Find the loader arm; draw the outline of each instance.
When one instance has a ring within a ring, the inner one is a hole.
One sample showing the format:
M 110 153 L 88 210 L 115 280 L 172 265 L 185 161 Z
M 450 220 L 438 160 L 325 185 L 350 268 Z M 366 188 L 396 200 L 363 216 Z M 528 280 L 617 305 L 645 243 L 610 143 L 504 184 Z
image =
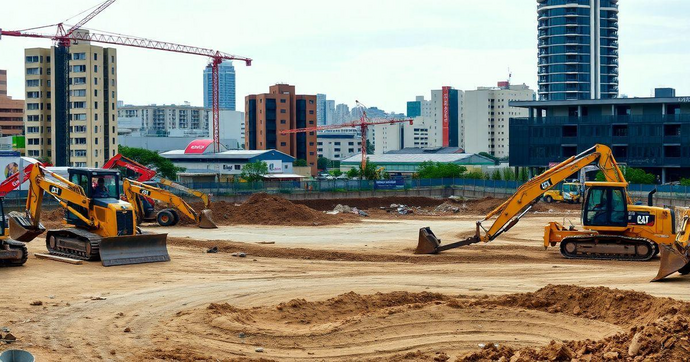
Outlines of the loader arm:
M 192 189 L 188 188 L 173 181 L 163 178 L 156 180 L 161 184 L 171 187 L 184 192 L 188 194 L 199 198 L 203 201 L 205 210 L 210 208 L 210 200 L 208 194 Z
M 521 185 L 515 193 L 502 204 L 490 212 L 481 220 L 476 223 L 475 235 L 464 240 L 441 246 L 439 242 L 428 227 L 420 229 L 419 242 L 416 253 L 421 254 L 435 253 L 449 249 L 481 242 L 489 242 L 514 226 L 540 198 L 543 194 L 586 166 L 595 162 L 604 175 L 608 182 L 626 182 L 623 174 L 617 164 L 609 147 L 599 144 L 575 156 L 571 157 Z M 488 228 L 484 228 L 482 223 L 496 216 L 493 222 Z M 627 203 L 631 203 L 629 197 Z

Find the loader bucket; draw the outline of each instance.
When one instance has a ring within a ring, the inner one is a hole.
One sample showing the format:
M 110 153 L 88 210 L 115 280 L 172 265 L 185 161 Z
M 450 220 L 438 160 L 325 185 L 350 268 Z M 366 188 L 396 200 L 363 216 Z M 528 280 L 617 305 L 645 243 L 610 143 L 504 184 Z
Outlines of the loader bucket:
M 144 233 L 130 236 L 121 236 L 105 238 L 101 240 L 99 252 L 101 260 L 103 266 L 113 266 L 134 264 L 171 261 L 167 249 L 167 234 Z
M 199 219 L 198 226 L 205 229 L 218 228 L 218 227 L 213 220 L 212 216 L 212 212 L 211 209 L 203 209 L 199 215 Z
M 33 240 L 40 235 L 46 231 L 45 227 L 41 223 L 36 229 L 29 220 L 29 219 L 23 216 L 9 216 L 9 228 L 10 238 L 18 241 L 25 242 L 29 242 Z
M 414 254 L 434 254 L 438 253 L 441 242 L 434 234 L 429 227 L 424 227 L 419 230 L 418 244 Z
M 685 274 L 690 261 L 687 251 L 675 243 L 671 245 L 660 245 L 660 267 L 657 276 L 652 281 L 652 282 L 661 280 L 670 275 L 678 271 Z

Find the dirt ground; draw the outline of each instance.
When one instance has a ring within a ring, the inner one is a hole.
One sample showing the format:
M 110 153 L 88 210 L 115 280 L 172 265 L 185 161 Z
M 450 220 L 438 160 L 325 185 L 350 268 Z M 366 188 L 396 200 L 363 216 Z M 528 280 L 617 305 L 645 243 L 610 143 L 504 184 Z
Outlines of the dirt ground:
M 166 228 L 149 226 L 148 231 L 167 232 L 171 262 L 106 268 L 97 263 L 72 265 L 30 257 L 25 267 L 0 269 L 2 280 L 0 328 L 5 327 L 18 339 L 12 344 L 0 344 L 0 350 L 19 348 L 29 350 L 41 361 L 151 361 L 271 361 L 400 361 L 563 360 L 572 359 L 589 360 L 649 358 L 653 360 L 682 360 L 690 357 L 688 336 L 690 277 L 674 276 L 661 283 L 648 283 L 657 271 L 659 261 L 635 262 L 580 261 L 563 259 L 555 248 L 544 250 L 541 240 L 544 226 L 548 221 L 578 222 L 577 208 L 540 205 L 538 212 L 530 214 L 495 242 L 449 251 L 439 255 L 412 255 L 420 227 L 429 226 L 446 243 L 472 230 L 480 216 L 467 211 L 421 218 L 417 216 L 360 218 L 358 222 L 316 226 L 231 225 L 205 231 L 191 226 Z M 44 240 L 37 239 L 28 245 L 31 253 L 45 252 Z M 219 253 L 205 253 L 215 245 Z

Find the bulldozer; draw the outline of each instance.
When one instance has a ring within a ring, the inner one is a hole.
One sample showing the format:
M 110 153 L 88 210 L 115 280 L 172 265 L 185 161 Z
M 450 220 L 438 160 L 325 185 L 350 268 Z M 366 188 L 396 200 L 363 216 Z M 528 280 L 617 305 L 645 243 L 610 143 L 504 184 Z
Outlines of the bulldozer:
M 138 224 L 144 221 L 156 220 L 162 226 L 171 226 L 177 224 L 180 218 L 176 210 L 178 210 L 191 219 L 195 221 L 200 228 L 218 228 L 212 218 L 210 209 L 204 209 L 201 213 L 197 213 L 191 206 L 180 197 L 168 191 L 149 184 L 128 179 L 124 179 L 123 184 L 123 191 L 126 199 L 130 201 L 134 209 Z M 152 203 L 147 200 L 150 199 L 157 200 L 173 207 L 162 210 L 156 213 Z
M 416 254 L 433 254 L 450 249 L 493 240 L 516 225 L 519 221 L 543 195 L 568 177 L 594 162 L 606 178 L 606 182 L 587 182 L 582 208 L 582 229 L 578 230 L 573 226 L 567 227 L 557 222 L 551 222 L 545 227 L 544 240 L 545 248 L 559 245 L 561 254 L 569 259 L 648 261 L 661 251 L 661 262 L 658 275 L 652 281 L 660 280 L 676 272 L 687 273 L 689 269 L 688 237 L 676 238 L 675 212 L 671 209 L 653 206 L 653 190 L 648 196 L 648 205 L 634 204 L 627 190 L 627 183 L 609 147 L 604 145 L 596 145 L 578 155 L 569 158 L 525 183 L 507 200 L 476 223 L 475 234 L 467 239 L 444 245 L 428 227 L 420 229 Z M 483 222 L 494 219 L 490 226 L 484 227 Z
M 73 167 L 68 169 L 68 179 L 35 164 L 28 178 L 30 184 L 26 204 L 26 216 L 13 216 L 9 218 L 9 234 L 12 239 L 22 242 L 29 242 L 45 232 L 46 228 L 40 223 L 44 194 L 54 197 L 65 210 L 65 220 L 66 228 L 46 230 L 46 246 L 50 254 L 74 259 L 90 261 L 100 260 L 104 266 L 109 266 L 170 261 L 167 249 L 167 234 L 142 233 L 136 226 L 136 217 L 132 205 L 119 199 L 120 191 L 119 171 L 111 170 Z

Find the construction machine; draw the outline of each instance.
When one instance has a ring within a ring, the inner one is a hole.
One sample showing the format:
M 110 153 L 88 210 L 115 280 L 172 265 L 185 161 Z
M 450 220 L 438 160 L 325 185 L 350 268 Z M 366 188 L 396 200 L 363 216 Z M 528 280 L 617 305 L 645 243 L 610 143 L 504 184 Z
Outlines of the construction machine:
M 145 195 L 139 186 L 139 191 L 131 192 L 136 199 L 126 199 L 133 204 L 139 205 L 136 209 L 139 221 L 156 221 L 162 226 L 168 226 L 177 224 L 179 217 L 177 210 L 195 220 L 200 228 L 218 228 L 213 221 L 209 195 L 199 191 L 188 188 L 173 181 L 161 177 L 155 178 L 157 172 L 119 153 L 106 162 L 104 169 L 113 169 L 117 167 L 123 167 L 134 172 L 139 175 L 136 180 L 137 184 L 145 184 L 151 187 L 145 193 L 152 192 L 160 198 Z M 201 199 L 205 208 L 200 212 L 196 212 L 191 206 L 175 195 L 157 186 L 163 185 L 183 192 Z M 166 203 L 167 207 L 157 212 L 155 210 L 155 200 Z M 130 197 L 125 187 L 125 197 Z M 131 182 L 128 186 L 134 185 Z M 198 215 L 193 217 L 190 215 Z
M 642 261 L 649 260 L 662 250 L 660 275 L 687 269 L 688 254 L 687 247 L 676 242 L 674 210 L 652 206 L 653 192 L 649 194 L 648 205 L 638 205 L 633 203 L 627 191 L 627 183 L 611 152 L 610 148 L 604 145 L 597 145 L 580 154 L 571 157 L 525 183 L 507 200 L 476 223 L 475 235 L 444 246 L 428 227 L 420 229 L 416 254 L 431 254 L 450 249 L 482 242 L 489 242 L 511 229 L 525 215 L 544 193 L 589 164 L 595 163 L 606 177 L 606 182 L 587 182 L 582 211 L 582 231 L 573 226 L 567 227 L 557 222 L 550 222 L 545 228 L 544 247 L 560 245 L 560 252 L 565 258 L 578 259 L 631 260 Z M 486 228 L 483 223 L 493 218 L 493 222 Z
M 26 204 L 26 216 L 12 216 L 9 220 L 9 233 L 12 239 L 22 242 L 28 242 L 47 231 L 40 222 L 44 193 L 54 197 L 65 210 L 65 223 L 70 227 L 48 230 L 46 236 L 46 247 L 51 254 L 70 258 L 90 261 L 100 259 L 104 266 L 170 261 L 166 244 L 167 234 L 142 233 L 136 226 L 135 214 L 132 205 L 119 199 L 120 191 L 119 172 L 112 170 L 85 168 L 68 168 L 68 179 L 39 165 L 34 165 L 29 176 L 30 184 Z
M 557 202 L 575 203 L 579 203 L 581 198 L 581 184 L 578 182 L 562 182 L 556 187 L 552 189 L 545 192 L 542 197 L 544 201 L 548 203 Z
M 163 226 L 171 226 L 179 223 L 179 216 L 175 210 L 178 210 L 191 219 L 195 221 L 200 228 L 218 228 L 210 216 L 210 210 L 206 209 L 198 213 L 186 202 L 180 197 L 166 190 L 144 183 L 128 179 L 124 179 L 123 184 L 123 191 L 127 200 L 131 201 L 138 223 L 153 217 L 154 212 L 153 207 L 147 204 L 146 199 L 158 200 L 174 207 L 174 209 L 165 209 L 158 212 L 155 217 L 158 223 Z
M 9 234 L 8 219 L 4 210 L 4 203 L 2 198 L 0 198 L 0 267 L 9 266 L 21 266 L 28 260 L 28 249 L 24 243 L 12 239 Z

